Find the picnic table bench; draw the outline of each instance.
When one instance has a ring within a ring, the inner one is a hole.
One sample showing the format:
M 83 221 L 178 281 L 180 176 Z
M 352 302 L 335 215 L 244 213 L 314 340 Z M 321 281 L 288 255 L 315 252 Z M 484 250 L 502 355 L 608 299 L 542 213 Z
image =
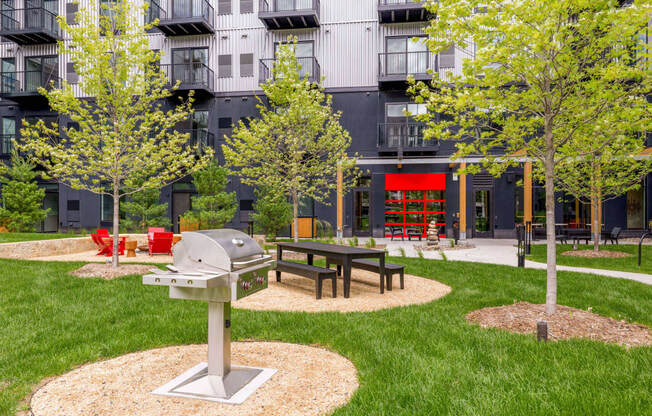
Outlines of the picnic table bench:
M 337 278 L 336 271 L 328 269 L 300 263 L 281 261 L 277 261 L 276 272 L 276 281 L 281 283 L 281 273 L 284 272 L 308 278 L 315 281 L 315 287 L 316 299 L 321 299 L 322 295 L 322 282 L 328 279 L 332 279 L 332 290 L 333 298 L 337 298 Z

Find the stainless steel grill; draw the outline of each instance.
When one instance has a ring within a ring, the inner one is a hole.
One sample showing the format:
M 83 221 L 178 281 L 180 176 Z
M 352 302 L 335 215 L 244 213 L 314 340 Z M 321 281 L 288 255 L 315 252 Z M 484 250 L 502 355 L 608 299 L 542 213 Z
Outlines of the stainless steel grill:
M 241 403 L 277 371 L 270 369 L 231 366 L 230 302 L 250 295 L 266 288 L 268 271 L 277 265 L 252 238 L 239 231 L 228 229 L 182 232 L 182 239 L 173 249 L 174 264 L 167 266 L 167 270 L 153 269 L 151 274 L 143 276 L 143 283 L 149 285 L 169 286 L 170 298 L 204 301 L 208 302 L 208 362 L 199 364 L 165 385 L 155 390 L 154 394 L 202 399 L 237 404 Z

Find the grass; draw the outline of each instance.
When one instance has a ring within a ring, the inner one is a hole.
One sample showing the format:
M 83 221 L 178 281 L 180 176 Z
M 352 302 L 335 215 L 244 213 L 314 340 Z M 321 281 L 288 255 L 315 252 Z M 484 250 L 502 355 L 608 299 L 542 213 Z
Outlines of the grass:
M 358 371 L 360 386 L 350 403 L 334 412 L 338 415 L 638 415 L 649 414 L 652 407 L 652 347 L 630 349 L 586 340 L 539 343 L 532 337 L 467 324 L 464 315 L 481 307 L 511 304 L 517 299 L 542 304 L 545 298 L 545 271 L 460 262 L 399 258 L 390 258 L 390 262 L 406 264 L 408 273 L 435 278 L 453 287 L 452 294 L 429 304 L 365 313 L 324 313 L 316 314 L 233 310 L 233 339 L 258 339 L 322 345 L 352 360 Z M 81 264 L 0 260 L 0 383 L 9 383 L 0 393 L 0 415 L 10 415 L 22 407 L 19 402 L 44 378 L 64 373 L 78 365 L 131 352 L 164 346 L 207 342 L 206 304 L 169 299 L 166 288 L 142 285 L 138 275 L 110 281 L 74 278 L 66 274 Z M 631 281 L 582 274 L 559 272 L 559 303 L 617 318 L 652 325 L 652 287 Z
M 637 266 L 638 252 L 638 245 L 626 244 L 628 245 L 616 245 L 600 246 L 600 250 L 619 251 L 632 254 L 632 257 L 620 258 L 586 258 L 565 256 L 560 253 L 572 250 L 572 245 L 566 244 L 557 244 L 557 263 L 561 265 L 631 272 L 652 274 L 652 245 L 642 245 L 642 259 L 641 268 Z M 546 263 L 547 248 L 545 244 L 533 244 L 531 247 L 531 255 L 527 258 L 529 260 Z M 587 249 L 592 250 L 593 245 L 579 245 L 578 250 Z
M 0 243 L 8 243 L 26 241 L 47 240 L 51 239 L 66 238 L 82 237 L 82 234 L 62 233 L 0 233 Z

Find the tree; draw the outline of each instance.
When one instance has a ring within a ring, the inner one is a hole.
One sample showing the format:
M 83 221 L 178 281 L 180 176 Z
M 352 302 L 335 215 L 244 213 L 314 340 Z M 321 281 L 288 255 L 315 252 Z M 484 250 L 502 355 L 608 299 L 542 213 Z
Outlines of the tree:
M 228 177 L 229 171 L 225 168 L 219 165 L 218 160 L 214 160 L 205 168 L 196 172 L 193 176 L 193 182 L 197 191 L 198 195 L 192 197 L 192 210 L 184 215 L 185 219 L 195 222 L 199 225 L 199 229 L 213 229 L 222 228 L 226 223 L 232 219 L 237 209 L 237 201 L 235 192 L 228 193 L 225 190 L 228 183 Z
M 290 225 L 293 219 L 293 213 L 292 206 L 288 201 L 286 194 L 280 194 L 272 190 L 258 189 L 255 191 L 257 198 L 254 207 L 253 220 L 255 227 L 263 232 L 268 240 L 275 240 L 281 230 Z
M 637 33 L 646 26 L 650 10 L 649 1 L 635 1 L 625 9 L 616 0 L 541 0 L 521 1 L 501 0 L 485 1 L 429 0 L 426 7 L 436 16 L 425 30 L 429 37 L 427 41 L 430 50 L 437 53 L 455 45 L 457 53 L 464 50 L 462 73 L 435 74 L 430 85 L 419 83 L 410 89 L 416 101 L 426 103 L 428 114 L 422 118 L 428 122 L 425 138 L 457 139 L 457 157 L 479 155 L 484 161 L 479 165 L 469 165 L 466 172 L 475 173 L 483 167 L 496 176 L 525 159 L 533 161 L 535 172 L 545 185 L 546 199 L 547 254 L 547 279 L 546 312 L 551 315 L 556 309 L 557 295 L 554 199 L 556 173 L 555 166 L 567 158 L 590 156 L 590 149 L 576 148 L 561 152 L 562 148 L 582 135 L 583 126 L 598 124 L 616 108 L 620 108 L 625 119 L 629 110 L 647 106 L 642 91 L 649 91 L 650 79 L 648 69 L 633 64 L 632 53 L 649 54 L 637 44 Z M 522 158 L 500 156 L 521 153 Z
M 150 49 L 147 32 L 152 26 L 139 24 L 147 5 L 140 7 L 129 1 L 101 3 L 100 23 L 95 7 L 79 10 L 76 25 L 67 25 L 65 17 L 60 16 L 57 22 L 70 39 L 59 45 L 60 53 L 69 57 L 80 79 L 78 87 L 86 98 L 76 96 L 72 87 L 64 81 L 60 89 L 52 84 L 38 91 L 48 99 L 50 107 L 62 117 L 68 118 L 79 127 L 62 129 L 64 134 L 60 135 L 58 125 L 47 126 L 42 120 L 34 124 L 23 123 L 21 148 L 46 170 L 48 176 L 75 189 L 81 189 L 113 197 L 113 268 L 119 267 L 118 248 L 120 198 L 148 189 L 160 188 L 203 167 L 212 157 L 212 150 L 191 145 L 189 135 L 174 130 L 176 124 L 189 118 L 192 112 L 192 91 L 187 99 L 165 111 L 166 101 L 179 84 L 170 87 L 167 75 L 158 65 L 161 54 Z
M 49 210 L 43 209 L 43 200 L 45 196 L 45 190 L 39 187 L 34 179 L 40 175 L 35 170 L 35 165 L 20 156 L 14 147 L 11 156 L 11 164 L 0 164 L 0 183 L 2 183 L 2 198 L 3 204 L 0 208 L 0 224 L 12 232 L 26 232 L 35 231 L 35 225 L 47 217 Z
M 168 203 L 160 203 L 160 189 L 146 189 L 131 195 L 128 201 L 122 203 L 122 209 L 126 215 L 123 221 L 125 229 L 132 231 L 142 232 L 146 232 L 149 227 L 163 227 L 167 228 L 171 226 L 171 222 L 167 215 Z
M 344 174 L 344 190 L 352 185 L 355 174 L 355 159 L 346 155 L 352 139 L 340 123 L 341 113 L 332 110 L 332 97 L 324 94 L 320 81 L 311 84 L 308 76 L 301 78 L 298 63 L 294 53 L 297 39 L 290 39 L 289 43 L 281 46 L 277 52 L 277 60 L 272 70 L 272 78 L 261 86 L 266 96 L 268 104 L 259 99 L 260 118 L 251 119 L 248 126 L 241 121 L 235 127 L 231 137 L 227 137 L 223 150 L 226 162 L 240 177 L 243 183 L 261 187 L 290 198 L 293 206 L 294 239 L 298 241 L 298 205 L 301 197 L 307 197 L 327 204 L 327 198 L 337 186 L 335 178 L 339 166 Z
M 599 251 L 600 228 L 601 220 L 599 212 L 600 203 L 620 196 L 631 190 L 638 189 L 645 175 L 652 171 L 652 159 L 639 157 L 645 148 L 644 134 L 649 116 L 644 106 L 637 117 L 632 111 L 626 112 L 629 118 L 623 119 L 623 113 L 616 108 L 611 118 L 605 118 L 582 135 L 578 135 L 576 139 L 560 148 L 560 152 L 570 156 L 563 159 L 555 166 L 558 188 L 574 196 L 581 201 L 592 205 L 594 251 Z M 582 149 L 587 155 L 577 156 L 576 148 Z

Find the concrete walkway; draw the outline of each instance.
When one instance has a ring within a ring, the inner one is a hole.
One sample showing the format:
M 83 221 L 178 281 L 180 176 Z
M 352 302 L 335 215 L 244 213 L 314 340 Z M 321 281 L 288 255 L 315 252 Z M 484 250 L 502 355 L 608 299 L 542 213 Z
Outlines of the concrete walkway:
M 517 267 L 517 255 L 516 240 L 504 239 L 473 239 L 467 241 L 476 246 L 475 248 L 456 250 L 444 250 L 445 255 L 448 260 L 476 262 L 481 263 L 505 265 Z M 557 270 L 592 274 L 637 281 L 645 284 L 652 285 L 652 275 L 648 274 L 568 266 L 558 265 Z M 391 241 L 387 239 L 376 239 L 377 244 L 387 244 L 387 249 L 391 256 L 402 256 L 400 248 L 404 249 L 406 257 L 418 257 L 417 247 L 425 244 L 425 242 L 411 241 Z M 527 260 L 524 267 L 536 269 L 546 269 L 546 264 Z M 441 255 L 436 251 L 422 251 L 425 258 L 441 260 Z

